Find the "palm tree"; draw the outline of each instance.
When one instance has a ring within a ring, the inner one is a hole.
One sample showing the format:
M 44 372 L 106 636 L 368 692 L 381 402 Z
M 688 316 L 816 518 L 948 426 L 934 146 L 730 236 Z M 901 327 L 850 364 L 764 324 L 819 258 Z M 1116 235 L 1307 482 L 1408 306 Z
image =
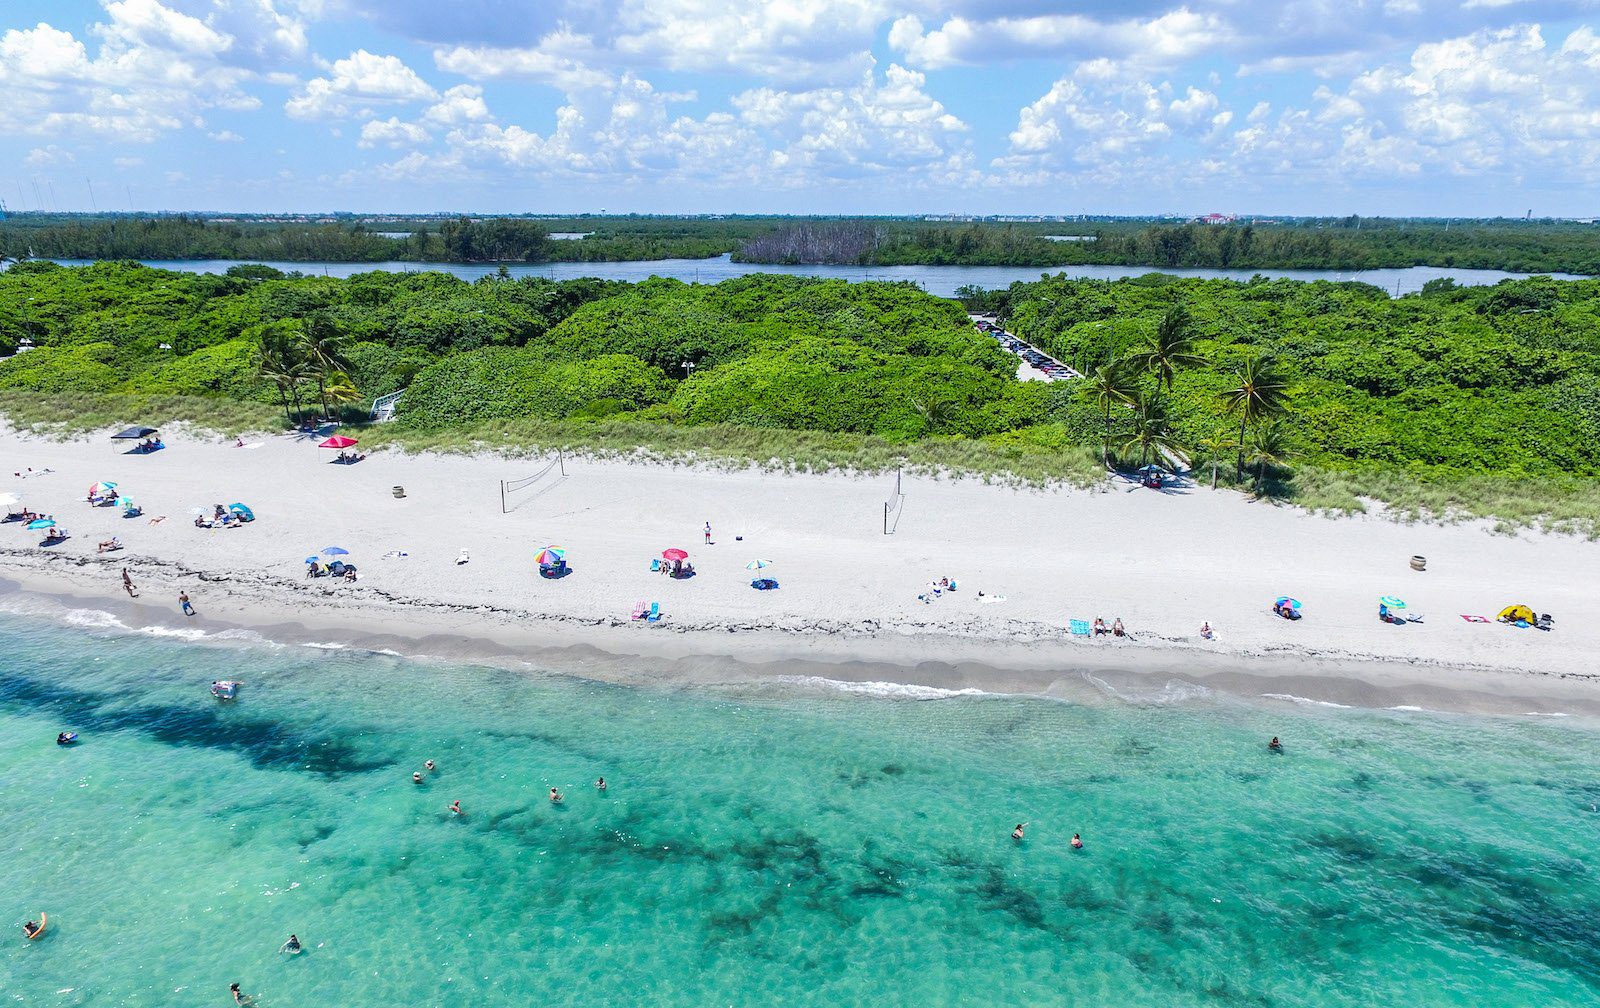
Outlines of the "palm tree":
M 1256 465 L 1256 494 L 1260 496 L 1264 483 L 1264 472 L 1268 465 L 1278 466 L 1286 463 L 1292 453 L 1289 443 L 1289 431 L 1286 425 L 1276 420 L 1271 420 L 1254 429 L 1248 447 L 1250 461 Z
M 364 397 L 347 375 L 343 373 L 334 373 L 329 378 L 323 395 L 326 402 L 341 406 L 362 401 Z
M 1141 464 L 1149 464 L 1152 452 L 1159 457 L 1168 454 L 1180 454 L 1179 446 L 1172 436 L 1163 403 L 1159 394 L 1146 394 L 1141 392 L 1134 403 L 1135 423 L 1134 430 L 1121 446 L 1123 451 L 1139 450 Z
M 295 414 L 300 412 L 298 390 L 299 382 L 307 376 L 302 335 L 287 325 L 275 323 L 263 328 L 259 344 L 252 355 L 257 374 L 275 384 L 290 426 L 295 422 L 289 411 L 289 398 L 293 397 Z
M 331 377 L 348 371 L 352 367 L 345 354 L 346 340 L 333 326 L 330 320 L 322 313 L 306 316 L 302 321 L 304 337 L 304 353 L 307 365 L 317 381 L 324 417 L 329 416 L 328 383 Z
M 1273 362 L 1264 356 L 1246 360 L 1236 371 L 1237 387 L 1223 392 L 1221 397 L 1228 413 L 1238 413 L 1240 417 L 1238 471 L 1242 476 L 1244 468 L 1244 449 L 1247 427 L 1275 417 L 1286 410 L 1288 395 L 1288 380 L 1277 371 Z
M 1081 395 L 1105 410 L 1105 433 L 1103 445 L 1103 463 L 1110 466 L 1111 418 L 1113 406 L 1127 406 L 1134 403 L 1138 395 L 1138 387 L 1124 362 L 1115 360 L 1092 370 L 1080 385 Z
M 1220 454 L 1240 446 L 1230 437 L 1221 433 L 1198 440 L 1198 446 L 1209 455 L 1211 464 L 1211 489 L 1216 490 L 1218 479 L 1218 467 Z
M 1176 305 L 1167 312 L 1147 341 L 1145 347 L 1130 358 L 1134 365 L 1156 375 L 1158 387 L 1170 390 L 1177 370 L 1204 363 L 1205 358 L 1194 352 L 1194 342 L 1190 330 L 1190 315 L 1182 305 Z

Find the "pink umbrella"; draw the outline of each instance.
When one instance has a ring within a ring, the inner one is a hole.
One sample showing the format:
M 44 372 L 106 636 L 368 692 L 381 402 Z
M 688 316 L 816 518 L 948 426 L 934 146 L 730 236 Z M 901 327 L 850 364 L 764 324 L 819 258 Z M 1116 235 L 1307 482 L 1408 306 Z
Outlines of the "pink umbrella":
M 662 557 L 670 561 L 681 561 L 687 559 L 688 553 L 684 550 L 677 548 L 670 548 L 662 552 Z
M 358 444 L 358 440 L 353 438 L 342 436 L 333 436 L 321 443 L 318 447 L 325 448 L 330 448 L 343 449 L 352 447 Z

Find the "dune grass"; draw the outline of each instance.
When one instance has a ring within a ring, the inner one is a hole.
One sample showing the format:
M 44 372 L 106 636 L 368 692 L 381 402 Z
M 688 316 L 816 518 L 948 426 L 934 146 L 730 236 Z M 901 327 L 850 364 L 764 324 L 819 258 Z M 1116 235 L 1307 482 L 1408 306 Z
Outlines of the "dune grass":
M 363 447 L 419 452 L 491 452 L 512 456 L 561 450 L 598 456 L 637 458 L 664 464 L 692 464 L 787 471 L 875 473 L 903 468 L 912 473 L 936 473 L 1027 485 L 1069 484 L 1084 487 L 1106 486 L 1105 472 L 1092 446 L 1049 447 L 1020 441 L 936 437 L 906 444 L 868 435 L 722 425 L 680 426 L 625 419 L 551 421 L 512 419 L 439 430 L 417 430 L 399 422 L 358 428 Z M 1600 539 L 1600 482 L 1572 477 L 1512 477 L 1470 474 L 1437 475 L 1394 470 L 1335 470 L 1304 464 L 1268 480 L 1267 495 L 1310 511 L 1340 513 L 1381 512 L 1391 520 L 1445 522 L 1487 519 L 1502 533 L 1530 527 Z M 0 390 L 0 411 L 14 427 L 47 436 L 70 436 L 137 423 L 168 427 L 181 423 L 220 436 L 284 430 L 282 411 L 266 403 L 199 397 L 146 397 L 112 394 L 60 396 Z M 1252 493 L 1248 480 L 1235 482 L 1230 466 L 1221 467 L 1221 484 Z M 1196 480 L 1204 487 L 1209 477 L 1202 470 Z

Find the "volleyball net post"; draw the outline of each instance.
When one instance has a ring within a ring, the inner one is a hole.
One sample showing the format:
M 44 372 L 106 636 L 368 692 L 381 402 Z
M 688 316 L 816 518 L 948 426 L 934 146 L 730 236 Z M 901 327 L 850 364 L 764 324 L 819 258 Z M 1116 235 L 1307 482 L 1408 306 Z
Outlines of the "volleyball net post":
M 897 527 L 899 519 L 903 509 L 905 495 L 902 489 L 902 469 L 897 467 L 891 490 L 883 505 L 883 534 L 888 535 L 893 534 Z
M 566 477 L 564 454 L 564 449 L 558 449 L 557 456 L 533 475 L 517 480 L 499 480 L 502 514 L 510 513 L 510 496 L 529 487 L 548 477 L 553 472 L 557 473 L 557 478 Z

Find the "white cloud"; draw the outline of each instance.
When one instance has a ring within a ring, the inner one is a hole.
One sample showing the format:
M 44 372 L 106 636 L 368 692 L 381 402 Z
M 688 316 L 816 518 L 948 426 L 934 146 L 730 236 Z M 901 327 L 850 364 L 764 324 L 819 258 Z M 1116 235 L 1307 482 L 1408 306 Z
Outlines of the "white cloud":
M 52 144 L 42 148 L 32 149 L 24 159 L 25 166 L 31 169 L 36 169 L 65 166 L 75 161 L 74 155 L 69 151 L 63 149 L 56 145 Z
M 492 118 L 482 96 L 483 88 L 473 85 L 458 85 L 447 90 L 436 104 L 429 107 L 424 114 L 424 120 L 437 125 L 457 125 L 474 122 L 486 121 Z
M 224 130 L 213 132 L 207 134 L 208 138 L 220 143 L 238 143 L 244 140 L 242 136 L 230 130 L 224 129 Z
M 155 0 L 104 0 L 104 20 L 90 27 L 88 36 L 99 41 L 92 55 L 84 41 L 67 31 L 42 23 L 32 28 L 7 30 L 0 38 L 0 86 L 6 97 L 0 104 L 0 130 L 23 134 L 112 137 L 127 142 L 151 141 L 162 133 L 198 123 L 202 109 L 244 110 L 260 106 L 246 86 L 259 75 L 249 64 L 263 52 L 257 28 L 270 23 L 275 54 L 304 52 L 304 35 L 298 22 L 277 13 L 270 0 L 172 0 L 207 16 L 201 17 Z
M 332 64 L 329 76 L 313 78 L 285 104 L 285 111 L 294 118 L 339 118 L 351 115 L 370 104 L 412 102 L 436 98 L 438 93 L 397 57 L 390 55 L 379 55 L 360 49 Z
M 367 122 L 362 128 L 358 145 L 364 148 L 370 148 L 382 145 L 395 148 L 414 147 L 427 143 L 431 138 L 427 130 L 419 124 L 403 122 L 394 116 L 386 120 L 375 120 Z
M 1051 14 L 984 21 L 955 16 L 929 31 L 915 14 L 902 17 L 892 25 L 889 43 L 913 65 L 933 69 L 961 65 L 978 65 L 1025 57 L 1067 57 L 1124 60 L 1143 66 L 1166 67 L 1233 42 L 1235 31 L 1222 16 L 1181 7 L 1148 19 L 1101 20 L 1083 14 Z

